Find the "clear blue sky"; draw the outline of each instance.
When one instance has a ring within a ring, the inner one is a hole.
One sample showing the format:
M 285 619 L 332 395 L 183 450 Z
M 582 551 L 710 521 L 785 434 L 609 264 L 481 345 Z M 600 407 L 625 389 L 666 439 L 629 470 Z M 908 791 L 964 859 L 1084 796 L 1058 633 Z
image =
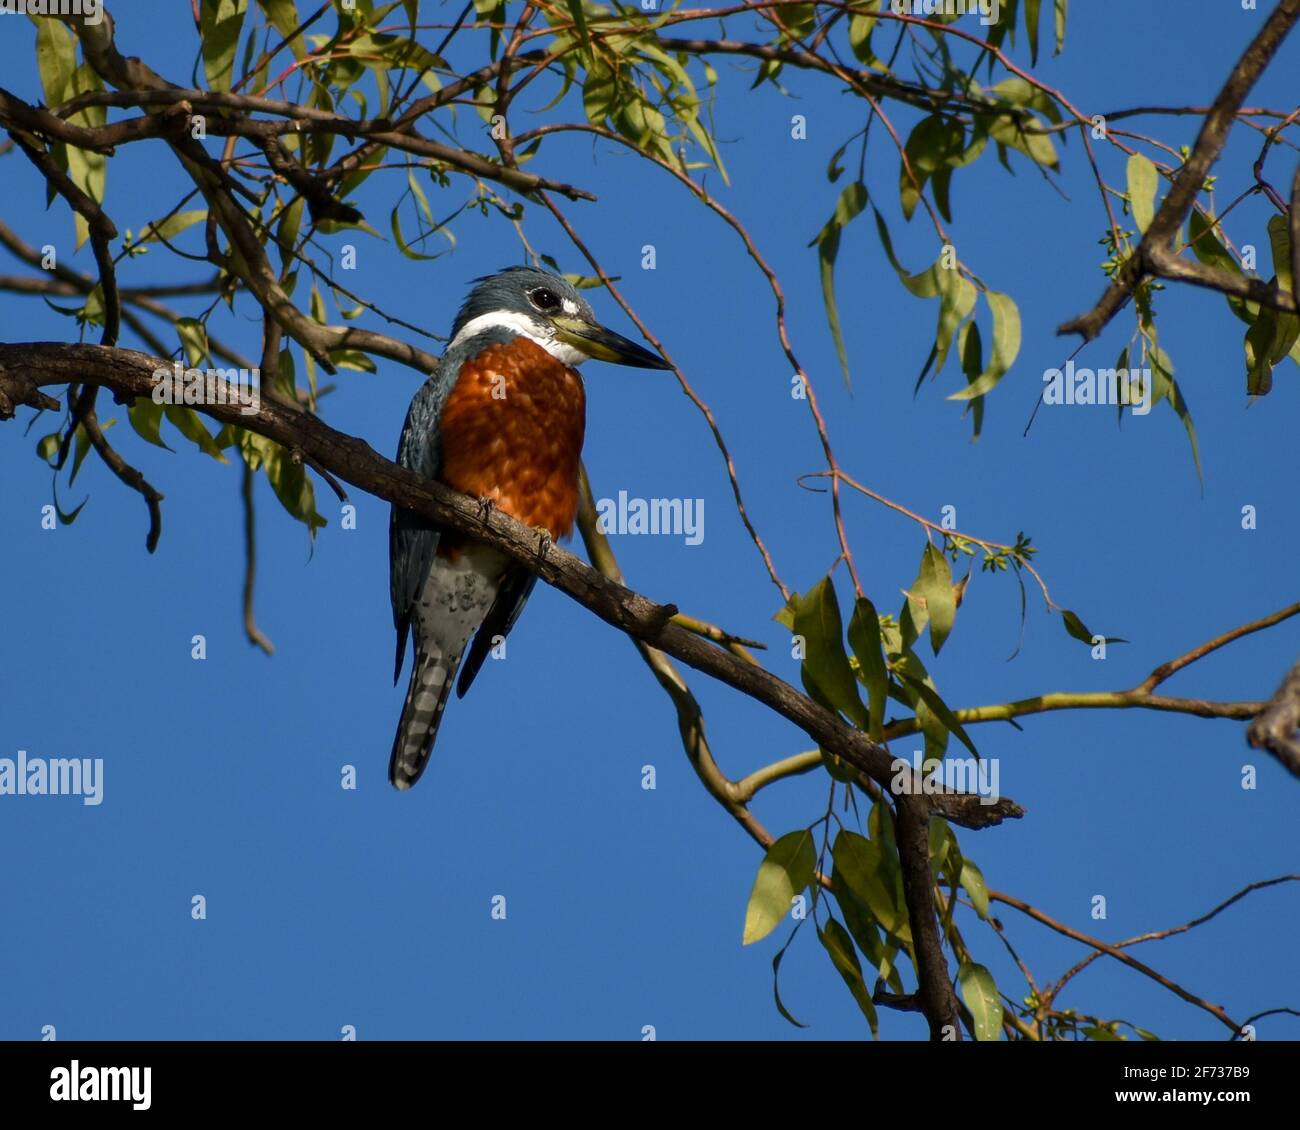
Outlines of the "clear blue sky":
M 242 557 L 237 468 L 198 455 L 172 432 L 178 455 L 144 446 L 103 396 L 124 451 L 167 496 L 159 553 L 144 553 L 145 507 L 91 458 L 63 504 L 91 499 L 73 527 L 40 529 L 51 477 L 32 450 L 54 419 L 0 426 L 0 585 L 8 596 L 0 647 L 0 756 L 103 757 L 106 798 L 98 808 L 69 799 L 0 798 L 0 954 L 13 974 L 0 1003 L 0 1038 L 35 1039 L 51 1023 L 63 1038 L 322 1038 L 482 1038 L 671 1038 L 862 1038 L 867 1028 L 811 932 L 802 933 L 783 965 L 783 999 L 812 1028 L 799 1034 L 772 1007 L 770 962 L 778 939 L 741 949 L 743 910 L 761 853 L 701 788 L 681 752 L 671 708 L 625 638 L 541 585 L 499 661 L 448 712 L 431 767 L 415 791 L 399 796 L 384 777 L 402 694 L 390 685 L 393 640 L 387 590 L 387 505 L 355 492 L 359 528 L 341 531 L 332 494 L 317 491 L 328 524 L 313 547 L 260 481 L 258 620 L 277 648 L 270 660 L 245 642 L 239 618 Z M 845 393 L 821 306 L 815 254 L 806 247 L 834 206 L 826 162 L 860 120 L 860 105 L 807 76 L 787 72 L 788 101 L 724 58 L 716 124 L 732 184 L 708 183 L 751 230 L 787 285 L 793 341 L 819 392 L 847 471 L 933 519 L 950 503 L 962 528 L 1000 542 L 1027 531 L 1055 597 L 1093 626 L 1132 640 L 1096 663 L 1031 596 L 1024 647 L 1016 660 L 1018 594 L 1010 577 L 977 577 L 934 674 L 949 703 L 974 706 L 1048 691 L 1129 687 L 1160 661 L 1296 599 L 1295 429 L 1300 381 L 1287 361 L 1266 401 L 1246 404 L 1240 327 L 1217 296 L 1177 289 L 1159 295 L 1160 329 L 1199 428 L 1206 483 L 1199 487 L 1181 425 L 1165 405 L 1119 430 L 1109 409 L 1045 409 L 1022 438 L 1043 374 L 1072 348 L 1052 332 L 1100 294 L 1103 217 L 1077 137 L 1067 145 L 1059 192 L 1020 158 L 1011 177 L 990 156 L 956 178 L 953 233 L 962 259 L 1021 305 L 1026 340 L 1017 366 L 991 397 L 979 443 L 947 395 L 963 382 L 952 368 L 913 399 L 912 385 L 933 333 L 934 308 L 902 290 L 865 216 L 843 238 L 838 285 L 855 388 Z M 1081 929 L 1114 940 L 1191 919 L 1248 882 L 1296 870 L 1294 780 L 1245 744 L 1241 725 L 1132 711 L 1046 715 L 975 734 L 1028 819 L 961 839 L 990 882 Z M 601 198 L 568 211 L 713 409 L 730 441 L 754 519 L 792 588 L 812 586 L 837 554 L 826 501 L 794 482 L 822 465 L 818 443 L 774 336 L 770 297 L 732 234 L 668 177 L 587 139 L 552 139 L 534 169 L 582 184 Z M 616 537 L 613 545 L 633 586 L 768 644 L 772 669 L 797 682 L 776 595 L 740 525 L 712 439 L 671 375 L 590 364 L 587 461 L 598 495 L 704 498 L 706 538 Z M 1228 3 L 1141 4 L 1073 4 L 1066 53 L 1040 71 L 1090 113 L 1137 104 L 1206 104 L 1264 17 Z M 1300 1000 L 1293 970 L 1297 893 L 1284 887 L 1256 895 L 1207 926 L 1139 955 L 1238 1016 Z M 522 258 L 510 226 L 471 214 L 457 223 L 455 254 L 420 264 L 363 235 L 352 286 L 402 317 L 444 334 L 470 279 Z M 1175 1037 L 1221 1037 L 1219 1024 L 1133 973 L 1100 961 L 1063 1003 Z M 691 675 L 720 764 L 735 777 L 809 744 L 792 726 L 703 677 Z M 1267 698 L 1300 648 L 1296 623 L 1237 644 L 1170 683 L 1170 692 L 1224 699 Z M 391 453 L 417 374 L 384 362 L 375 376 L 344 371 L 325 406 L 328 422 Z M 892 610 L 914 576 L 923 538 L 904 518 L 851 500 L 848 528 L 871 595 Z M 179 199 L 180 175 L 162 144 L 139 143 L 110 163 L 106 206 L 120 229 L 139 229 Z M 118 2 L 119 46 L 184 84 L 195 54 L 187 3 Z M 32 241 L 71 250 L 71 220 L 19 156 L 3 160 L 4 219 Z M 867 172 L 905 262 L 920 270 L 938 250 L 922 216 L 905 226 L 897 210 L 897 158 L 880 133 Z M 825 778 L 814 774 L 763 793 L 755 812 L 778 835 L 824 811 Z M 1002 907 L 1011 938 L 1040 977 L 1055 977 L 1083 951 Z M 39 98 L 29 24 L 0 20 L 0 72 L 19 96 Z M 70 324 L 35 299 L 3 297 L 3 339 L 64 338 Z M 1219 170 L 1222 203 L 1246 187 L 1259 136 L 1240 127 Z M 965 934 L 1010 993 L 1023 993 L 999 941 L 966 911 Z M 1250 102 L 1287 108 L 1300 46 L 1292 41 Z M 585 267 L 539 207 L 528 208 L 530 238 L 570 271 Z M 256 355 L 257 307 L 242 294 L 219 332 Z M 123 271 L 123 284 L 195 276 L 157 250 Z M 374 176 L 360 202 L 382 231 L 401 173 Z M 1127 310 L 1079 364 L 1110 365 L 1133 325 Z M 1234 238 L 1265 245 L 1266 206 L 1252 200 L 1235 212 Z M 1198 120 L 1143 120 L 1173 144 L 1192 142 Z M 883 1014 L 885 1037 L 919 1038 L 918 1017 Z M 592 296 L 615 329 L 635 333 L 607 295 Z M 1264 1021 L 1260 1038 L 1295 1037 L 1296 1020 Z M 1274 183 L 1289 183 L 1295 152 L 1273 153 Z M 459 180 L 433 204 L 446 214 L 463 198 Z M 808 115 L 808 140 L 790 140 L 794 112 Z M 1259 788 L 1240 788 L 1243 764 L 1258 765 Z M 343 765 L 357 766 L 359 789 L 340 789 Z M 658 270 L 639 269 L 645 243 L 657 247 Z M 207 661 L 190 659 L 192 635 L 207 637 Z M 1239 528 L 1245 504 L 1258 507 L 1258 530 Z M 1107 921 L 1088 917 L 1096 894 L 1107 896 Z M 507 921 L 489 917 L 494 895 L 507 896 Z M 207 921 L 190 919 L 193 895 L 207 898 Z M 657 767 L 657 791 L 639 787 L 645 764 Z M 1108 179 L 1124 183 L 1118 157 L 1105 153 Z M 89 247 L 68 261 L 93 271 Z

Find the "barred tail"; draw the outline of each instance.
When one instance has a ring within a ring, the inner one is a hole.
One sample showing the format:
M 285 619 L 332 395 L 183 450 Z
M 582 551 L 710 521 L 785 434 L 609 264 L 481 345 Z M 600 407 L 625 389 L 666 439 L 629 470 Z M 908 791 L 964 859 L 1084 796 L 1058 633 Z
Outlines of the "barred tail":
M 389 770 L 390 783 L 399 790 L 409 789 L 421 776 L 429 760 L 441 717 L 454 681 L 454 677 L 461 658 L 459 654 L 447 660 L 437 649 L 427 651 L 418 648 L 414 659 L 409 687 L 391 754 Z

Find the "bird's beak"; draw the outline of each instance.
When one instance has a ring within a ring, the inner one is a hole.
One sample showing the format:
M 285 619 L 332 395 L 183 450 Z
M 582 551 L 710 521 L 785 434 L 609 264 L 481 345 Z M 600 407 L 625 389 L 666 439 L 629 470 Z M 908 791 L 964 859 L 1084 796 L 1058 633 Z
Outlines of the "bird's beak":
M 563 316 L 553 318 L 557 339 L 576 348 L 594 359 L 635 367 L 661 369 L 669 369 L 669 365 L 658 356 L 632 341 L 610 330 L 577 316 Z

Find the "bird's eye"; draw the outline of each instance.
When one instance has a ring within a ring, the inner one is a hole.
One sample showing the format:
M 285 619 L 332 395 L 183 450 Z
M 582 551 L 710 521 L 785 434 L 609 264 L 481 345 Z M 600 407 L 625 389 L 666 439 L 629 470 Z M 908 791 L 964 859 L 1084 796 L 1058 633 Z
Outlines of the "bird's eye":
M 543 311 L 554 310 L 560 306 L 560 300 L 556 294 L 549 289 L 542 287 L 530 292 L 529 297 L 534 306 Z

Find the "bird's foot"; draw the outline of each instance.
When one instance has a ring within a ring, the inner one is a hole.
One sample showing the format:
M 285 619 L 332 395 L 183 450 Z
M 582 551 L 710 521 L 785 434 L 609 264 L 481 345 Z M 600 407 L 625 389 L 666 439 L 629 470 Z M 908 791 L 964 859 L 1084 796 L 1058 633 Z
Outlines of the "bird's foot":
M 479 517 L 480 523 L 486 526 L 490 517 L 495 507 L 495 502 L 492 498 L 484 496 L 478 499 Z
M 540 560 L 544 560 L 554 542 L 550 531 L 543 528 L 537 531 L 539 535 L 536 552 L 537 556 Z

